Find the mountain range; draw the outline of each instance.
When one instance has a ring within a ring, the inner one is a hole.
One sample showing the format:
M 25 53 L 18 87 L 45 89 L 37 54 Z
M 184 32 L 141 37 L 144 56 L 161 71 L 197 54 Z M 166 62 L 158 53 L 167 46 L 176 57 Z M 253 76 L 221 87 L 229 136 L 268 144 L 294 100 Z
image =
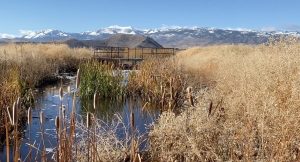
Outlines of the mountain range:
M 23 31 L 21 36 L 15 36 L 7 34 L 0 34 L 0 42 L 71 42 L 73 43 L 77 41 L 77 43 L 88 42 L 94 44 L 100 43 L 113 46 L 127 46 L 131 47 L 142 46 L 143 41 L 150 42 L 151 46 L 159 47 L 160 45 L 167 47 L 185 48 L 195 46 L 202 46 L 218 44 L 259 44 L 267 42 L 270 37 L 277 37 L 290 35 L 293 36 L 300 37 L 300 32 L 282 31 L 264 31 L 241 29 L 221 29 L 213 28 L 191 27 L 166 27 L 154 29 L 136 29 L 132 27 L 122 27 L 116 25 L 94 31 L 90 31 L 78 33 L 72 33 L 50 29 L 38 31 Z

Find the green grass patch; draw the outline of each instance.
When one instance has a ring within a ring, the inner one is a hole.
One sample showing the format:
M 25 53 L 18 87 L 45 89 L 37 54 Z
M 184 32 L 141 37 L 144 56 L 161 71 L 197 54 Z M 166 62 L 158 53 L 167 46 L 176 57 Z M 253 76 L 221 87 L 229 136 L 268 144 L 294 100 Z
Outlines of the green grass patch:
M 120 71 L 117 70 L 113 70 L 111 66 L 95 61 L 88 61 L 90 62 L 82 63 L 80 66 L 80 97 L 83 98 L 92 98 L 94 94 L 96 91 L 98 92 L 100 97 L 102 97 L 115 98 L 124 94 L 124 90 L 125 90 L 124 86 L 122 83 L 123 77 Z

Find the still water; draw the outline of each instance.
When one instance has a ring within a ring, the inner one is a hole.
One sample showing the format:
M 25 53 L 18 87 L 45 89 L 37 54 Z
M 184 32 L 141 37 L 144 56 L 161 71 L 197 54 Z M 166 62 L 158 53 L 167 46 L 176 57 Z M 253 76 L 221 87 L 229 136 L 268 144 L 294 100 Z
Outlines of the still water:
M 59 108 L 61 103 L 59 96 L 59 89 L 61 84 L 55 85 L 48 86 L 44 88 L 36 90 L 35 95 L 35 106 L 32 113 L 32 122 L 30 134 L 28 125 L 24 128 L 21 147 L 21 156 L 22 162 L 28 154 L 29 150 L 29 137 L 31 136 L 31 141 L 30 143 L 34 143 L 35 147 L 32 152 L 32 157 L 36 157 L 37 150 L 41 150 L 42 144 L 41 128 L 39 116 L 39 112 L 43 111 L 45 116 L 44 131 L 44 136 L 46 149 L 47 159 L 52 158 L 56 144 L 56 132 L 54 120 L 58 113 Z M 98 103 L 96 113 L 98 118 L 104 121 L 109 123 L 115 114 L 117 114 L 122 117 L 121 119 L 125 125 L 130 125 L 130 113 L 134 111 L 135 117 L 136 128 L 140 134 L 146 134 L 149 129 L 148 126 L 155 121 L 159 115 L 159 111 L 154 109 L 148 109 L 147 111 L 141 110 L 145 105 L 140 98 L 128 98 L 121 101 L 111 100 L 105 99 L 107 100 L 101 99 Z M 63 104 L 66 108 L 67 115 L 71 112 L 73 99 L 73 93 L 71 93 L 75 91 L 75 77 L 67 77 L 68 79 L 62 84 L 64 91 Z M 79 97 L 76 97 L 76 112 L 78 116 L 85 116 L 86 112 L 93 109 L 93 101 L 81 101 Z M 0 150 L 0 161 L 6 161 L 6 150 L 4 145 Z M 40 160 L 38 156 L 36 160 Z M 121 134 L 119 137 L 123 138 Z M 12 147 L 10 145 L 10 150 Z M 11 152 L 12 155 L 12 149 Z

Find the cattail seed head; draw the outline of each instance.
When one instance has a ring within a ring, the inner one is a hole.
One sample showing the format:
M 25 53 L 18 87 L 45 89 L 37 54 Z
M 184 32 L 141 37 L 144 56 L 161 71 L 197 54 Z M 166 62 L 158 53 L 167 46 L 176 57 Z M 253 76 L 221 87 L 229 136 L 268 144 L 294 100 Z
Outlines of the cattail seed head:
M 59 129 L 60 125 L 60 121 L 58 116 L 56 116 L 55 121 L 55 126 L 57 130 Z
M 59 95 L 61 102 L 63 99 L 63 89 L 64 88 L 60 87 L 59 91 Z
M 40 113 L 40 123 L 43 124 L 45 120 L 44 118 L 44 114 L 42 110 Z
M 134 113 L 132 112 L 130 116 L 130 120 L 131 128 L 134 129 L 135 127 Z
M 192 93 L 192 87 L 187 87 L 187 93 L 190 94 Z
M 30 106 L 27 112 L 27 122 L 29 126 L 32 122 L 32 111 Z
M 7 110 L 6 108 L 8 116 L 11 124 L 13 125 L 14 124 L 13 121 L 11 112 L 9 107 L 7 107 Z
M 77 71 L 76 82 L 76 89 L 79 89 L 80 81 L 80 67 Z
M 209 106 L 208 111 L 208 115 L 209 117 L 212 113 L 213 106 L 213 102 L 211 100 Z
M 192 107 L 193 105 L 194 107 L 194 103 L 192 93 L 192 87 L 188 87 L 187 90 L 187 96 Z
M 87 120 L 86 118 L 87 122 L 86 120 L 87 127 L 88 129 L 91 125 L 91 115 L 88 111 L 87 116 Z

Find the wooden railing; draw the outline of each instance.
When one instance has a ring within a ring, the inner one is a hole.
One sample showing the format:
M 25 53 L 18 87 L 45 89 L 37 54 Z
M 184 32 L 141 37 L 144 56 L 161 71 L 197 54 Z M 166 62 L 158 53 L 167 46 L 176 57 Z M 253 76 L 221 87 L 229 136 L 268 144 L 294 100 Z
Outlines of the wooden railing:
M 136 48 L 118 47 L 98 47 L 94 48 L 94 58 L 104 59 L 107 60 L 111 59 L 113 60 L 117 59 L 128 60 L 142 60 L 146 59 L 150 57 L 165 57 L 175 55 L 176 49 L 174 48 Z

